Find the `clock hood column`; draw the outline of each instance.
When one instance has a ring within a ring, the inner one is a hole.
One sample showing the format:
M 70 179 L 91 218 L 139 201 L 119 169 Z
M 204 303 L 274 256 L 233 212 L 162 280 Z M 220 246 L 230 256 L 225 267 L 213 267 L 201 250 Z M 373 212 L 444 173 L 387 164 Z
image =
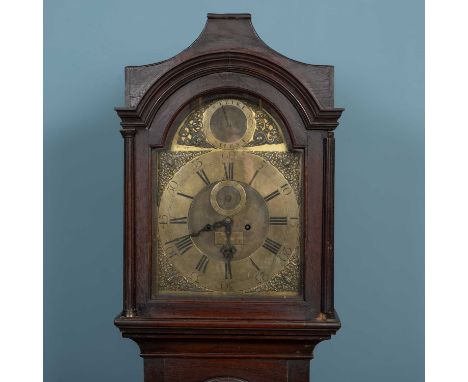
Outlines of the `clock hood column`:
M 122 315 L 125 317 L 136 317 L 137 313 L 136 308 L 135 290 L 136 286 L 135 257 L 135 208 L 134 204 L 135 194 L 135 177 L 134 138 L 136 133 L 136 129 L 131 128 L 121 130 L 122 137 L 124 138 L 124 226 L 124 265 L 123 298 L 123 311 Z

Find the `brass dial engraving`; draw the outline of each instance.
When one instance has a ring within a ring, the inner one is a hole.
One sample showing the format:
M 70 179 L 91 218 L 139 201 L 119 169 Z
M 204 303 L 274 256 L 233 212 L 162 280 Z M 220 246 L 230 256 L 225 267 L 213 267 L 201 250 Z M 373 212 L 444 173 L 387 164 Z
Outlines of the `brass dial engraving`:
M 217 183 L 211 190 L 210 197 L 211 206 L 215 211 L 224 216 L 231 216 L 236 214 L 244 208 L 246 204 L 246 192 L 244 187 L 241 183 L 229 180 L 225 180 Z
M 153 267 L 154 277 L 153 294 L 183 294 L 250 295 L 254 294 L 286 296 L 299 294 L 301 279 L 301 254 L 302 154 L 298 151 L 289 151 L 282 137 L 278 123 L 264 110 L 248 102 L 230 98 L 226 98 L 203 105 L 189 115 L 199 116 L 190 120 L 194 127 L 187 128 L 188 118 L 184 119 L 170 150 L 153 150 L 154 176 L 154 208 Z M 181 143 L 194 147 L 187 151 Z
M 223 99 L 215 102 L 204 111 L 203 118 L 203 123 L 204 131 L 207 141 L 217 148 L 232 149 L 237 148 L 246 144 L 252 139 L 255 129 L 255 114 L 252 109 L 239 100 L 233 99 Z
M 181 151 L 210 150 L 214 148 L 232 149 L 243 148 L 250 148 L 263 151 L 286 151 L 286 147 L 283 135 L 277 121 L 261 107 L 248 101 L 229 98 L 209 102 L 205 105 L 201 105 L 190 113 L 184 120 L 178 130 L 172 144 L 172 150 Z
M 191 160 L 177 172 L 167 186 L 162 195 L 159 209 L 161 216 L 167 216 L 168 224 L 160 224 L 159 238 L 162 243 L 165 255 L 180 273 L 208 291 L 247 291 L 272 278 L 283 268 L 291 254 L 299 250 L 299 232 L 298 225 L 288 223 L 288 217 L 293 218 L 299 217 L 299 208 L 293 191 L 288 182 L 275 167 L 267 163 L 259 156 L 245 152 L 237 152 L 232 160 L 236 168 L 242 169 L 236 176 L 236 180 L 225 180 L 224 168 L 219 164 L 223 162 L 223 151 L 216 150 Z M 211 182 L 200 181 L 201 168 Z M 250 180 L 257 171 L 256 181 L 249 185 Z M 268 197 L 274 188 L 275 198 Z M 182 195 L 193 195 L 193 200 Z

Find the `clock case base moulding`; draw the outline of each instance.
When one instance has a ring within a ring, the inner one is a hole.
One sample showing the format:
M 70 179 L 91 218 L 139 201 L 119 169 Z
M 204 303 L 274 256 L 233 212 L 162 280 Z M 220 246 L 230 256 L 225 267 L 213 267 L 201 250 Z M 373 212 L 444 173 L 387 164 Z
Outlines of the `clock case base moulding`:
M 209 14 L 207 24 L 198 39 L 188 48 L 171 59 L 156 64 L 126 68 L 126 106 L 115 110 L 120 116 L 125 149 L 124 276 L 124 309 L 114 321 L 124 337 L 137 341 L 144 361 L 145 381 L 257 381 L 309 381 L 309 362 L 316 344 L 331 337 L 341 326 L 334 308 L 333 293 L 333 245 L 334 131 L 343 109 L 335 108 L 333 102 L 333 66 L 309 65 L 289 59 L 268 47 L 256 34 L 248 14 Z M 182 106 L 197 96 L 222 92 L 245 93 L 260 97 L 273 106 L 285 122 L 292 148 L 304 150 L 304 208 L 305 235 L 303 257 L 304 274 L 302 299 L 280 301 L 235 299 L 230 301 L 151 298 L 151 255 L 146 244 L 151 242 L 151 207 L 146 196 L 151 194 L 150 165 L 152 149 L 165 147 L 172 120 Z
M 309 381 L 309 368 L 315 346 L 321 341 L 329 339 L 340 327 L 339 319 L 327 319 L 320 323 L 262 322 L 230 322 L 221 320 L 199 321 L 196 325 L 170 321 L 158 321 L 120 317 L 115 320 L 124 337 L 133 339 L 140 346 L 140 354 L 144 359 L 145 382 L 154 382 L 158 381 L 173 382 L 179 381 L 194 382 L 204 381 L 208 376 L 232 376 L 249 381 L 285 381 L 304 382 Z

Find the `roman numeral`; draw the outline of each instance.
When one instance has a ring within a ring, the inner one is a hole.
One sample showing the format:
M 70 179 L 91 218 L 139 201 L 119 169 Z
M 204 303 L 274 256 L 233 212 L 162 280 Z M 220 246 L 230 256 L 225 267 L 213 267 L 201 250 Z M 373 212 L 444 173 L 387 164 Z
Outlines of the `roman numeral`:
M 232 279 L 232 274 L 231 265 L 230 261 L 226 262 L 225 263 L 225 280 Z
M 229 180 L 233 180 L 234 176 L 233 171 L 234 173 L 234 163 L 232 162 L 228 162 L 230 163 L 224 163 L 224 165 L 225 179 Z
M 192 240 L 190 235 L 186 235 L 166 242 L 165 244 L 175 243 L 175 245 L 180 255 L 184 254 L 186 252 L 192 248 L 193 244 Z
M 206 185 L 210 185 L 210 181 L 205 172 L 202 168 L 201 170 L 200 170 L 196 172 L 197 174 Z
M 252 260 L 253 259 L 249 257 L 249 259 L 251 263 L 255 268 L 257 271 L 260 271 L 260 269 L 256 263 Z
M 269 222 L 270 225 L 287 225 L 288 223 L 288 218 L 286 217 L 270 217 Z
M 256 171 L 252 177 L 249 183 L 247 184 L 251 185 L 259 172 L 259 170 L 256 170 Z
M 264 197 L 265 202 L 267 202 L 271 200 L 281 194 L 280 193 L 278 190 L 276 190 Z
M 209 260 L 207 256 L 205 255 L 203 255 L 200 259 L 196 266 L 196 271 L 197 269 L 200 273 L 201 272 L 205 273 Z
M 281 247 L 281 244 L 278 243 L 271 239 L 267 238 L 263 244 L 263 247 L 269 251 L 276 255 L 279 251 Z
M 187 224 L 188 222 L 187 217 L 180 217 L 178 218 L 171 218 L 169 221 L 170 224 Z
M 186 198 L 193 200 L 194 198 L 192 196 L 179 192 L 177 194 Z

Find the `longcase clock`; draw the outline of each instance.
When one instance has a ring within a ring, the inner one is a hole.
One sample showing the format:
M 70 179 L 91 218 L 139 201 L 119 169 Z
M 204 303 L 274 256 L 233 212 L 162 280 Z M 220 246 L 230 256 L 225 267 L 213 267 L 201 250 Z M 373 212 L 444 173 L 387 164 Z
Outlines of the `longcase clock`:
M 154 64 L 126 68 L 126 106 L 116 109 L 121 119 L 125 153 L 124 308 L 115 321 L 123 336 L 133 339 L 140 347 L 146 382 L 309 381 L 309 364 L 316 344 L 327 339 L 339 329 L 340 323 L 333 304 L 333 232 L 334 130 L 343 111 L 333 106 L 333 66 L 304 64 L 287 58 L 274 51 L 258 38 L 248 14 L 209 14 L 207 24 L 198 39 L 188 48 L 169 60 Z

